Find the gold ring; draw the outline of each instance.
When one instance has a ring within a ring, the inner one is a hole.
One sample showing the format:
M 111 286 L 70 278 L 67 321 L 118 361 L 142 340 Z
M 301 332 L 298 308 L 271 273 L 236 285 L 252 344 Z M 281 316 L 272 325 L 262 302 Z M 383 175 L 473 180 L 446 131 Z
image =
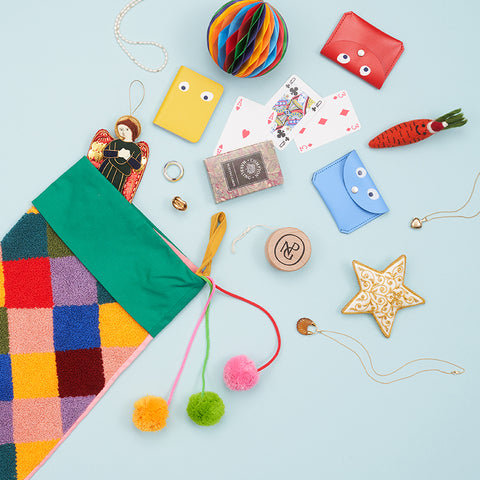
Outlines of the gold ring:
M 184 169 L 183 167 L 179 162 L 175 161 L 170 161 L 165 164 L 165 165 L 163 169 L 163 173 L 166 179 L 171 182 L 176 182 L 180 180 L 183 177 L 184 173 Z M 179 170 L 179 174 L 175 177 L 171 177 L 168 173 L 167 171 L 170 166 L 176 166 Z
M 175 196 L 172 200 L 172 206 L 178 210 L 183 211 L 187 210 L 187 202 L 182 199 L 181 197 L 177 196 Z

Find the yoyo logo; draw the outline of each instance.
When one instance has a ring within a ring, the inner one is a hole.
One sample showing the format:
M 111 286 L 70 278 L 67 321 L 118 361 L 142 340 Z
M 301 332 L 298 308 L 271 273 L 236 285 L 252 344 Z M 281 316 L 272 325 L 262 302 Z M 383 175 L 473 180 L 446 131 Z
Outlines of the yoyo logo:
M 305 244 L 301 238 L 293 234 L 286 234 L 281 237 L 277 242 L 274 249 L 274 254 L 276 259 L 281 263 L 285 265 L 291 266 L 297 264 L 301 260 L 304 255 L 305 251 Z

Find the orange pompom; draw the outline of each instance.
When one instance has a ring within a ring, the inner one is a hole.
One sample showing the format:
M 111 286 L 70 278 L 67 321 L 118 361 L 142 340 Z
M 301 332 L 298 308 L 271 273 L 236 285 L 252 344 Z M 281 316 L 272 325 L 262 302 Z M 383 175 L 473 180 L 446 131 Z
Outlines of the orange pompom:
M 163 398 L 154 396 L 145 396 L 134 403 L 134 410 L 132 418 L 133 422 L 138 429 L 142 431 L 158 431 L 162 429 L 166 426 L 166 420 L 168 416 L 168 407 L 167 403 Z

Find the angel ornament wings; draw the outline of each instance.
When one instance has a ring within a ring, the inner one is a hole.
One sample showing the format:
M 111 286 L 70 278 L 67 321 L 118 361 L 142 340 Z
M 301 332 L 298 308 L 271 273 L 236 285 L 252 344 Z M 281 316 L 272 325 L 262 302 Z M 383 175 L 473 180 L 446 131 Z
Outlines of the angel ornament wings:
M 142 177 L 148 160 L 149 150 L 147 143 L 143 142 L 134 143 L 141 133 L 141 124 L 136 118 L 130 115 L 126 115 L 119 118 L 115 125 L 115 133 L 118 138 L 114 139 L 106 129 L 99 130 L 95 135 L 91 143 L 87 156 L 91 162 L 115 187 L 131 203 Z

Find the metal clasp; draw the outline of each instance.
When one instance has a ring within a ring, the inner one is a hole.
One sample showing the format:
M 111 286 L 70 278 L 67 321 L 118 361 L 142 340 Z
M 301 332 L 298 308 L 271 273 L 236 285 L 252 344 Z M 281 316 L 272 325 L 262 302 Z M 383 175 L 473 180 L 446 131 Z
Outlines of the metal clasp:
M 296 326 L 298 332 L 303 335 L 312 335 L 320 332 L 320 331 L 316 325 L 311 319 L 305 317 L 298 320 Z M 315 328 L 315 331 L 312 331 L 311 327 Z

